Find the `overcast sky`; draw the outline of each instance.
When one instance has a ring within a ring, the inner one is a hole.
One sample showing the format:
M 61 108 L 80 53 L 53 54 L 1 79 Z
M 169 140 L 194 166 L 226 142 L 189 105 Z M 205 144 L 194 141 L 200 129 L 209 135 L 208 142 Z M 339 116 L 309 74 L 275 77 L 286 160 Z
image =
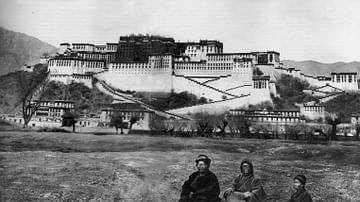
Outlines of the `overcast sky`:
M 224 42 L 224 52 L 240 52 L 273 50 L 281 52 L 281 59 L 306 60 L 316 60 L 321 62 L 354 61 L 360 61 L 360 1 L 355 0 L 216 0 L 60 0 L 0 0 L 0 26 L 4 28 L 34 36 L 55 46 L 62 42 L 88 42 L 98 44 L 103 44 L 107 42 L 117 42 L 120 35 L 126 35 L 132 33 L 148 33 L 174 37 L 177 41 L 197 41 L 201 39 L 215 39 Z

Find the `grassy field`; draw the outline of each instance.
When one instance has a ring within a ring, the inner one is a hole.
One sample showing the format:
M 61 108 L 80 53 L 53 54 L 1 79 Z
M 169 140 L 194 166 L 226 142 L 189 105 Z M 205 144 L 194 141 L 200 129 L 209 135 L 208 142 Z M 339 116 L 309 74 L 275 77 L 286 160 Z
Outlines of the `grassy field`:
M 308 178 L 308 184 L 307 188 L 313 197 L 314 201 L 360 201 L 360 144 L 352 142 L 340 142 L 329 144 L 311 144 L 274 140 L 182 138 L 159 136 L 133 135 L 106 135 L 100 136 L 89 134 L 55 133 L 19 132 L 3 131 L 0 135 L 0 201 L 147 201 L 163 201 L 168 202 L 177 201 L 183 181 L 195 170 L 194 159 L 200 153 L 208 154 L 213 160 L 211 168 L 219 177 L 221 190 L 228 188 L 232 180 L 239 173 L 239 162 L 246 157 L 253 160 L 255 168 L 255 174 L 262 178 L 264 186 L 269 197 L 268 201 L 286 201 L 291 195 L 291 185 L 293 176 L 300 173 L 305 174 Z

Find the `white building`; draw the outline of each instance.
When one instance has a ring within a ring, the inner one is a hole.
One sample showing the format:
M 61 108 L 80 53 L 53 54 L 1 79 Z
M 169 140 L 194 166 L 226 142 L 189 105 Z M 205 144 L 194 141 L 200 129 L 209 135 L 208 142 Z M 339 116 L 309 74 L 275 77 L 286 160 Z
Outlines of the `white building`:
M 36 101 L 32 102 L 32 105 L 36 104 L 40 102 L 40 104 L 38 108 L 31 119 L 28 124 L 28 126 L 33 127 L 61 127 L 62 123 L 62 115 L 64 115 L 65 111 L 68 110 L 73 110 L 74 108 L 74 102 L 65 100 L 44 100 L 40 101 Z M 2 115 L 1 118 L 8 121 L 21 125 L 25 124 L 24 123 L 24 118 L 20 115 L 14 115 L 9 114 L 7 115 Z
M 186 43 L 185 55 L 190 57 L 190 60 L 193 61 L 197 61 L 206 60 L 207 54 L 216 53 L 222 53 L 223 51 L 223 45 L 221 42 L 214 40 L 201 40 L 198 42 L 190 42 Z
M 360 114 L 352 114 L 351 117 L 351 124 L 355 125 L 360 124 Z
M 357 73 L 355 72 L 342 72 L 338 73 L 335 72 L 331 73 L 331 85 L 333 85 L 335 87 L 345 90 L 358 90 L 358 86 Z
M 300 111 L 301 115 L 302 115 L 311 120 L 316 120 L 320 119 L 325 120 L 325 107 L 319 104 L 311 103 L 308 103 L 300 105 Z
M 150 55 L 148 62 L 127 62 L 117 63 L 113 62 L 118 45 L 117 43 L 107 43 L 105 47 L 102 45 L 96 45 L 84 43 L 62 44 L 60 49 L 64 51 L 70 51 L 77 54 L 77 58 L 56 57 L 49 61 L 49 67 L 52 79 L 68 83 L 74 80 L 85 83 L 90 86 L 92 77 L 102 80 L 115 88 L 126 91 L 126 90 L 148 92 L 178 92 L 187 91 L 200 97 L 204 97 L 213 102 L 220 111 L 226 108 L 231 108 L 257 102 L 271 101 L 271 94 L 276 95 L 276 90 L 274 76 L 275 69 L 281 67 L 279 53 L 274 51 L 261 52 L 229 53 L 223 53 L 223 43 L 213 40 L 201 40 L 197 42 L 180 43 L 181 47 L 184 52 L 180 55 L 175 56 L 171 55 Z M 254 68 L 258 68 L 264 73 L 264 77 L 253 77 Z M 203 105 L 204 109 L 213 105 Z M 233 100 L 230 99 L 244 97 L 244 98 Z M 223 104 L 227 105 L 225 108 L 221 106 Z M 90 78 L 91 74 L 95 74 Z
M 142 107 L 135 104 L 122 104 L 122 105 L 110 108 L 102 109 L 101 112 L 100 119 L 100 123 L 106 126 L 110 125 L 112 115 L 116 112 L 117 113 L 122 117 L 125 127 L 128 128 L 130 127 L 130 121 L 132 118 L 136 118 L 136 122 L 132 127 L 132 129 L 137 130 L 150 130 L 150 126 L 152 118 L 153 118 L 155 113 Z
M 106 67 L 106 62 L 103 60 L 90 60 L 78 58 L 61 56 L 58 56 L 53 58 L 49 60 L 48 67 L 50 71 L 50 74 L 54 75 L 61 74 L 71 75 L 74 74 L 82 74 L 95 73 L 103 71 Z

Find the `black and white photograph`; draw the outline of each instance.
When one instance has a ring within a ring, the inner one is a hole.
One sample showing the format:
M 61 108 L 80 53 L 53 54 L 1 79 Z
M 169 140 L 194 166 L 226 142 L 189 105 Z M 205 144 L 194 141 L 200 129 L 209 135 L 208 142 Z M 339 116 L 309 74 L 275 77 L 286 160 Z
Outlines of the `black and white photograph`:
M 99 0 L 0 0 L 0 202 L 212 202 L 360 202 L 360 1 L 355 0 Z

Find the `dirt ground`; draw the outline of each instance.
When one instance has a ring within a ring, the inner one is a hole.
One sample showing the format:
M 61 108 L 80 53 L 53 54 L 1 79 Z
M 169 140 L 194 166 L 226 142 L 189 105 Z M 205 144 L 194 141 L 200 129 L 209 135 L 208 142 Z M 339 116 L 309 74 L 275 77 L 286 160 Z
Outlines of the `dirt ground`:
M 268 196 L 268 201 L 286 201 L 292 193 L 291 186 L 293 176 L 297 174 L 303 174 L 307 176 L 308 182 L 307 188 L 315 201 L 360 201 L 360 142 L 339 142 L 328 144 L 313 144 L 274 140 L 182 138 L 159 136 L 137 135 L 95 135 L 89 134 L 20 132 L 2 131 L 0 135 L 0 201 L 140 201 L 148 202 L 157 201 L 172 202 L 178 200 L 182 183 L 195 169 L 194 158 L 201 153 L 208 154 L 212 159 L 211 169 L 219 178 L 221 190 L 228 188 L 233 178 L 238 174 L 240 161 L 245 158 L 252 159 L 255 167 L 255 174 L 261 178 Z

